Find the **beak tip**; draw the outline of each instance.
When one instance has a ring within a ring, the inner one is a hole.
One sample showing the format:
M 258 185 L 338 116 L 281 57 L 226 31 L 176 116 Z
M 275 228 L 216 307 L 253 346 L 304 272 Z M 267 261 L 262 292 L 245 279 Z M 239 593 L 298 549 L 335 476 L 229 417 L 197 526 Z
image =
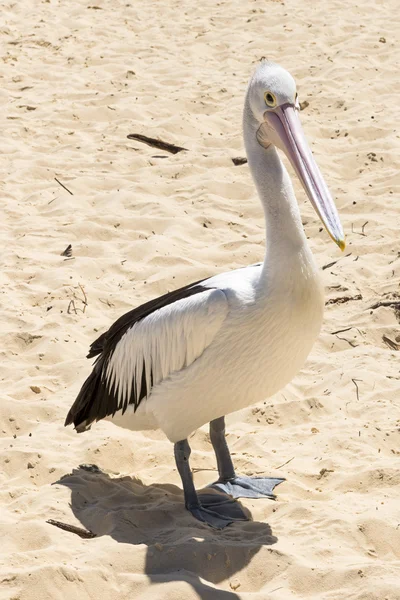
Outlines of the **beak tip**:
M 336 242 L 338 246 L 342 252 L 345 250 L 346 244 L 345 239 L 343 238 L 336 240 Z

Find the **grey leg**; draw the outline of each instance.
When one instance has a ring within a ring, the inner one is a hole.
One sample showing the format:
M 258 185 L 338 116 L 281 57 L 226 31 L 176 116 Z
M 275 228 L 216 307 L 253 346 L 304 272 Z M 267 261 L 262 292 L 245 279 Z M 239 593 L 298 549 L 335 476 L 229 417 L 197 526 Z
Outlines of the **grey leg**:
M 191 450 L 187 440 L 182 440 L 174 445 L 174 451 L 176 463 L 182 482 L 184 491 L 185 505 L 188 510 L 200 508 L 200 503 L 194 486 L 193 479 L 189 463 L 189 461 Z
M 225 436 L 225 420 L 223 416 L 210 422 L 210 437 L 216 456 L 219 474 L 219 478 L 217 482 L 213 483 L 210 487 L 226 492 L 235 498 L 257 498 L 266 497 L 274 499 L 273 489 L 285 479 L 279 478 L 268 478 L 241 476 L 236 475 L 231 457 Z
M 233 522 L 237 520 L 248 520 L 238 503 L 221 495 L 205 493 L 200 495 L 201 502 L 195 488 L 189 462 L 191 450 L 187 440 L 183 440 L 174 444 L 174 451 L 176 463 L 182 482 L 186 507 L 193 515 L 197 519 L 208 524 L 214 528 L 221 529 Z
M 225 432 L 225 417 L 221 417 L 210 422 L 210 437 L 216 456 L 217 463 L 220 479 L 222 481 L 227 481 L 235 478 L 236 475 L 228 446 L 226 441 Z

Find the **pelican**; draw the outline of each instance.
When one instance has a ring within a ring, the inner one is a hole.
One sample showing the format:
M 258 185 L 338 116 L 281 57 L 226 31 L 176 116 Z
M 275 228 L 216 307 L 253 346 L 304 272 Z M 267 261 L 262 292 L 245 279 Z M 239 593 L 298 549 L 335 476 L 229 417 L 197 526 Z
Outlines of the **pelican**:
M 283 480 L 264 477 L 253 478 L 236 474 L 225 437 L 225 415 L 264 400 L 283 388 L 302 367 L 321 329 L 324 301 L 319 272 L 307 242 L 290 177 L 276 150 L 284 151 L 317 214 L 333 241 L 343 250 L 345 245 L 344 236 L 336 207 L 304 136 L 298 114 L 299 104 L 295 81 L 287 71 L 273 62 L 262 61 L 250 80 L 245 99 L 243 118 L 243 131 L 248 164 L 264 210 L 266 227 L 266 248 L 264 262 L 219 274 L 190 284 L 145 303 L 122 316 L 91 345 L 88 358 L 97 357 L 91 373 L 84 383 L 66 418 L 65 425 L 73 423 L 78 433 L 89 429 L 93 422 L 104 419 L 131 430 L 161 429 L 173 444 L 176 463 L 182 482 L 186 508 L 199 520 L 219 530 L 237 520 L 245 520 L 246 516 L 236 498 L 273 498 L 273 488 Z M 219 478 L 210 491 L 197 492 L 194 486 L 189 460 L 191 450 L 188 441 L 190 433 L 210 422 L 210 439 L 216 455 Z

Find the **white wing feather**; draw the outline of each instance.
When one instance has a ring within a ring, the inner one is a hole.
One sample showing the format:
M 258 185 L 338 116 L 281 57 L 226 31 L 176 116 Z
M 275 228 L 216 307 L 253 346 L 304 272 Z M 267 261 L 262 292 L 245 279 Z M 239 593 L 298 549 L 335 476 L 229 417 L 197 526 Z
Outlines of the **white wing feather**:
M 132 385 L 136 385 L 136 397 L 139 398 L 142 381 L 143 369 L 145 369 L 146 387 L 148 391 L 172 374 L 187 367 L 197 359 L 212 342 L 228 314 L 229 308 L 226 296 L 220 289 L 212 289 L 174 302 L 152 313 L 132 326 L 123 336 L 116 346 L 106 368 L 106 378 L 109 389 L 115 389 L 119 408 L 131 397 Z

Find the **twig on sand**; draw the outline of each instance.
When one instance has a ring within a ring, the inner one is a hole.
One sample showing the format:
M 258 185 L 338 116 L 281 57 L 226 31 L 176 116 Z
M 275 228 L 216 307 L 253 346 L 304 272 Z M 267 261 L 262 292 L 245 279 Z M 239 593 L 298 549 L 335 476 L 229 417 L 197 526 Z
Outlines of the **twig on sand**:
M 356 391 L 357 401 L 359 401 L 359 389 L 357 383 L 357 381 L 363 381 L 361 380 L 360 380 L 352 378 L 352 382 L 353 382 L 356 388 Z
M 338 261 L 334 261 L 332 262 L 327 264 L 323 266 L 322 265 L 322 270 L 324 270 L 331 267 L 335 265 Z
M 400 344 L 397 343 L 392 340 L 384 334 L 382 337 L 383 341 L 385 342 L 387 346 L 393 350 L 398 351 L 400 350 Z
M 165 142 L 161 140 L 153 138 L 141 134 L 137 134 L 128 134 L 127 138 L 142 142 L 148 145 L 159 149 L 164 150 L 173 154 L 176 154 L 182 151 L 187 151 L 187 149 L 176 145 L 171 143 Z
M 101 298 L 99 298 L 99 301 L 111 308 L 112 307 L 116 306 L 107 299 L 105 300 Z
M 85 539 L 91 539 L 96 537 L 96 534 L 88 530 L 52 519 L 49 519 L 45 522 L 52 525 L 64 530 L 75 534 Z
M 335 261 L 334 261 L 322 266 L 322 270 L 324 270 L 333 266 L 339 261 L 339 259 Z M 345 258 L 349 256 L 351 256 L 352 253 L 349 253 L 345 255 Z
M 364 231 L 364 229 L 368 223 L 368 221 L 364 223 L 361 228 L 361 232 L 358 232 L 354 230 L 354 226 L 353 222 L 351 225 L 352 231 L 352 233 L 354 233 L 365 237 L 366 235 Z
M 274 468 L 277 469 L 275 470 L 279 469 L 284 466 L 291 462 L 295 457 L 293 457 L 287 461 L 279 466 Z
M 331 335 L 337 335 L 337 334 L 345 332 L 350 330 L 354 328 L 352 327 L 348 327 L 343 329 L 342 329 L 332 332 L 331 331 Z
M 77 314 L 77 310 L 75 304 L 74 299 L 71 299 L 68 306 L 67 310 L 67 314 L 71 314 L 71 307 L 75 314 Z
M 73 195 L 73 191 L 72 193 L 61 181 L 59 181 L 56 177 L 54 178 L 57 183 L 62 187 L 71 195 Z
M 80 283 L 78 284 L 81 290 L 84 297 L 84 300 L 82 300 L 84 307 L 82 312 L 85 313 L 86 308 L 88 305 L 87 296 L 82 285 Z
M 88 304 L 87 296 L 83 287 L 79 282 L 78 285 L 82 293 L 83 297 L 83 299 L 76 296 L 75 291 L 72 291 L 73 295 L 73 297 L 70 301 L 68 305 L 67 312 L 67 314 L 71 314 L 72 310 L 75 314 L 77 314 L 79 310 L 80 312 L 85 313 L 86 308 Z M 75 304 L 75 300 L 82 302 L 83 306 L 83 308 L 77 308 Z

